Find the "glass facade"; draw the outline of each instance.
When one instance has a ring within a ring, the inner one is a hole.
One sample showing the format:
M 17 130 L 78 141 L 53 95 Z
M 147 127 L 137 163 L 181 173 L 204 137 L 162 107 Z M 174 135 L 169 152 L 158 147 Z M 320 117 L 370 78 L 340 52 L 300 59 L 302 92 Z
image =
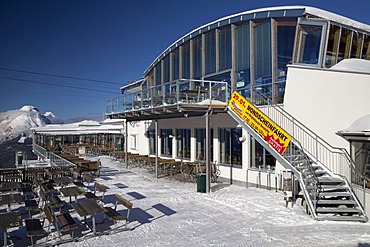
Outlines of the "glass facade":
M 231 45 L 232 41 L 231 32 L 231 28 L 232 27 L 228 26 L 227 27 L 221 28 L 219 32 L 219 52 L 220 60 L 219 64 L 220 68 L 219 67 L 220 71 L 231 68 L 232 62 L 232 50 Z
M 206 143 L 206 132 L 205 128 L 201 128 L 203 129 L 195 129 L 196 141 L 196 160 L 203 161 L 207 160 L 206 159 L 205 149 Z M 210 132 L 210 160 L 213 161 L 213 129 L 211 129 Z
M 190 159 L 190 154 L 191 148 L 190 144 L 191 136 L 191 129 L 176 129 L 176 137 L 177 145 L 176 156 L 177 158 L 186 159 Z
M 172 155 L 172 140 L 173 136 L 172 133 L 172 129 L 162 129 L 160 130 L 161 136 L 161 149 L 160 153 L 162 156 L 166 156 L 171 157 Z
M 219 159 L 221 164 L 227 165 L 238 166 L 242 167 L 242 142 L 238 139 L 243 136 L 242 135 L 242 130 L 239 128 L 220 128 L 219 131 L 220 154 Z
M 273 170 L 275 169 L 276 159 L 265 149 L 264 149 L 262 145 L 252 137 L 250 139 L 250 154 L 251 152 L 250 159 L 250 167 L 253 168 L 260 170 Z
M 179 49 L 177 49 L 173 51 L 172 56 L 172 76 L 171 80 L 176 80 L 180 78 L 180 62 Z
M 206 74 L 216 73 L 216 36 L 214 31 L 212 31 L 205 34 L 205 41 L 206 53 L 205 51 L 206 57 L 206 64 L 205 69 L 206 67 Z
M 156 153 L 156 149 L 155 134 L 155 130 L 153 129 L 149 129 L 147 132 L 149 143 L 149 154 L 155 155 Z
M 194 39 L 193 44 L 193 78 L 196 79 L 201 79 L 202 75 L 202 38 L 201 36 L 199 37 Z
M 319 59 L 321 46 L 321 42 L 323 29 L 323 27 L 319 25 L 299 24 L 298 41 L 298 46 L 297 63 L 312 64 L 319 65 Z
M 250 26 L 249 22 L 248 22 L 236 28 L 236 81 L 236 85 L 238 92 L 244 96 L 245 98 L 250 99 L 251 95 L 250 82 Z
M 164 83 L 169 82 L 170 80 L 170 55 L 167 55 L 164 59 L 163 61 L 163 65 Z
M 190 78 L 190 43 L 188 42 L 182 46 L 182 75 L 180 75 L 180 78 Z
M 266 97 L 272 98 L 272 62 L 271 27 L 271 21 L 269 20 L 254 27 L 254 60 L 255 90 Z

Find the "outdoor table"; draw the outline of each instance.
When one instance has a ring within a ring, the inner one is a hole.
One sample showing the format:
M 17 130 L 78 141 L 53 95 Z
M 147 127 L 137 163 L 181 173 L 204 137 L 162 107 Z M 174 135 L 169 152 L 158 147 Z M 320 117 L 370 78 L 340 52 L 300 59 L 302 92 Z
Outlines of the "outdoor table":
M 77 196 L 80 195 L 84 194 L 84 191 L 78 187 L 76 186 L 71 186 L 73 187 L 69 187 L 61 188 L 60 191 L 63 195 L 70 198 L 70 204 L 71 202 L 71 197 L 74 196 L 76 200 L 77 198 Z
M 44 188 L 45 193 L 49 193 L 53 195 L 53 194 L 57 193 L 57 191 L 54 187 L 52 183 L 43 183 L 42 186 L 43 190 Z
M 22 226 L 22 219 L 19 212 L 9 212 L 1 214 L 0 215 L 0 230 L 3 230 L 4 232 L 4 246 L 7 246 L 7 231 L 9 228 Z
M 0 191 L 10 191 L 17 190 L 21 189 L 22 185 L 20 182 L 2 182 L 0 185 Z
M 21 203 L 23 201 L 22 196 L 22 195 L 18 193 L 16 194 L 6 194 L 0 195 L 0 205 L 8 205 L 8 209 L 10 210 L 11 204 L 16 203 Z
M 94 235 L 96 234 L 95 217 L 96 214 L 101 213 L 106 211 L 103 207 L 94 200 L 92 199 L 85 199 L 87 200 L 82 200 L 78 202 L 74 202 L 71 204 L 72 206 L 81 217 L 84 217 L 84 222 L 85 220 L 86 225 L 88 225 L 86 220 L 86 216 L 91 216 L 92 218 L 93 231 Z
M 29 214 L 29 218 L 33 218 L 31 216 L 31 211 L 33 210 L 37 210 L 39 209 L 36 200 L 26 200 L 24 201 L 25 203 L 26 212 L 27 210 Z
M 68 185 L 68 184 L 73 182 L 72 178 L 68 176 L 63 176 L 65 177 L 56 177 L 53 179 L 55 183 L 56 184 L 61 185 L 63 187 L 64 185 Z

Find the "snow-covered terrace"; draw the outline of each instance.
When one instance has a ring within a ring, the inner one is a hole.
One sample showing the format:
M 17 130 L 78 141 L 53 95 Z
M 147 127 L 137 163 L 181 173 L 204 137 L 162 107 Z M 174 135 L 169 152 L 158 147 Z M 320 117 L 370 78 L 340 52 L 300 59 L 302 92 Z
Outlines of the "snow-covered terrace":
M 197 193 L 195 183 L 180 182 L 169 177 L 155 179 L 151 172 L 143 168 L 133 167 L 126 169 L 124 164 L 117 161 L 112 161 L 109 157 L 100 156 L 103 166 L 101 176 L 95 180 L 109 188 L 105 196 L 108 203 L 114 194 L 119 194 L 134 204 L 128 227 L 132 230 L 93 237 L 90 229 L 83 226 L 83 219 L 70 209 L 72 216 L 81 226 L 76 232 L 77 242 L 61 244 L 60 246 L 134 246 L 260 246 L 283 247 L 291 246 L 357 247 L 370 245 L 370 223 L 329 222 L 317 222 L 305 213 L 298 202 L 292 207 L 286 207 L 283 198 L 283 193 L 279 191 L 253 188 L 248 188 L 219 183 L 212 184 L 212 193 Z M 9 229 L 10 238 L 15 246 L 25 246 L 30 243 L 25 234 L 24 227 Z M 103 218 L 103 214 L 98 214 L 97 219 L 97 232 L 113 228 L 113 222 Z M 54 227 L 51 227 L 53 234 L 49 234 L 49 241 L 54 242 L 57 238 Z M 19 210 L 25 216 L 24 208 L 13 206 L 13 210 Z M 121 214 L 125 215 L 126 211 L 123 207 L 118 207 Z M 40 238 L 36 243 L 44 243 L 45 238 Z M 69 237 L 69 235 L 62 235 L 62 239 Z M 47 231 L 47 223 L 43 227 Z M 88 216 L 89 225 L 92 221 Z M 69 198 L 62 198 L 68 202 Z

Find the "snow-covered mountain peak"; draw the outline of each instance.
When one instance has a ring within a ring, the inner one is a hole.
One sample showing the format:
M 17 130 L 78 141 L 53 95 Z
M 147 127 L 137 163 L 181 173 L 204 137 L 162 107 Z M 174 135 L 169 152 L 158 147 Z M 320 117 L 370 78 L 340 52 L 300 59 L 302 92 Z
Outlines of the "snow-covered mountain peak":
M 0 112 L 0 143 L 1 143 L 7 140 L 15 138 L 19 136 L 23 136 L 27 137 L 31 135 L 30 128 L 43 126 L 47 124 L 60 124 L 64 122 L 55 116 L 52 112 L 46 112 L 45 114 L 41 114 L 39 110 L 33 106 L 27 105 L 17 110 L 11 110 L 4 112 Z
M 35 107 L 30 105 L 26 105 L 24 106 L 19 110 L 22 111 L 28 111 L 39 112 L 39 110 Z

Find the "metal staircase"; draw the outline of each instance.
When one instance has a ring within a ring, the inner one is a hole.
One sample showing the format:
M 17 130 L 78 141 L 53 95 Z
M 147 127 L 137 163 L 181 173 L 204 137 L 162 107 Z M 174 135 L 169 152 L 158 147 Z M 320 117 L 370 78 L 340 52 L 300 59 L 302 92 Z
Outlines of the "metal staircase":
M 350 180 L 351 169 L 351 162 L 348 154 L 341 149 L 337 149 L 332 147 L 299 122 L 277 105 L 269 104 L 269 100 L 255 92 L 255 98 L 254 105 L 260 109 L 263 113 L 293 137 L 283 156 L 273 148 L 250 126 L 237 114 L 228 106 L 228 113 L 245 129 L 268 151 L 271 153 L 282 166 L 292 171 L 299 182 L 302 195 L 306 204 L 306 210 L 315 220 L 352 221 L 367 222 L 367 217 L 358 199 L 351 188 L 347 178 Z M 344 170 L 343 162 L 347 164 Z M 262 102 L 263 106 L 258 107 Z

